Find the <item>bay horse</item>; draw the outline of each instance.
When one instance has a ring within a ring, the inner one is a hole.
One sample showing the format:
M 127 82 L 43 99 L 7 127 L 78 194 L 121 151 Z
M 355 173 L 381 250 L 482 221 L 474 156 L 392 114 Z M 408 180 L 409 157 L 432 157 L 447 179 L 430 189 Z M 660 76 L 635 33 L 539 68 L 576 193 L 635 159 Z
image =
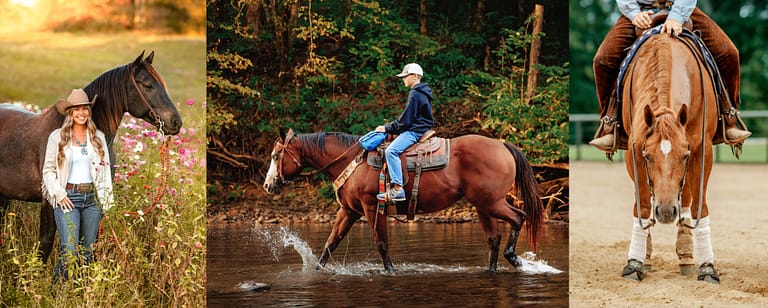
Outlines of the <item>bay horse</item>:
M 30 202 L 43 202 L 40 209 L 39 248 L 41 259 L 45 262 L 52 249 L 56 232 L 52 206 L 43 198 L 41 188 L 43 163 L 49 134 L 63 124 L 64 117 L 51 107 L 41 114 L 26 111 L 9 104 L 0 104 L 0 176 L 0 211 L 6 212 L 11 199 Z M 142 119 L 161 129 L 164 134 L 177 135 L 182 125 L 182 119 L 167 92 L 165 80 L 152 66 L 154 51 L 145 58 L 143 51 L 133 62 L 114 68 L 103 73 L 84 88 L 91 101 L 98 94 L 97 102 L 92 106 L 92 118 L 95 124 L 105 135 L 111 162 L 115 161 L 112 146 L 120 123 L 125 112 Z
M 693 260 L 694 254 L 699 265 L 697 279 L 719 284 L 719 277 L 713 265 L 714 260 L 710 236 L 709 215 L 706 199 L 707 186 L 712 166 L 712 142 L 717 130 L 718 116 L 717 100 L 711 76 L 704 65 L 705 61 L 687 38 L 660 34 L 651 36 L 639 50 L 628 67 L 621 92 L 622 110 L 623 128 L 628 137 L 629 142 L 626 160 L 626 169 L 635 186 L 635 202 L 633 212 L 633 229 L 627 263 L 622 272 L 623 277 L 638 280 L 643 280 L 645 259 L 650 257 L 651 241 L 649 228 L 656 222 L 667 224 L 678 223 L 678 235 L 676 245 L 682 275 L 690 275 L 695 271 Z
M 444 169 L 421 173 L 417 213 L 437 212 L 450 206 L 463 196 L 476 207 L 480 222 L 487 236 L 489 248 L 488 268 L 489 272 L 496 272 L 501 236 L 497 219 L 508 222 L 510 226 L 509 237 L 502 254 L 515 268 L 521 265 L 514 251 L 523 224 L 527 220 L 526 229 L 531 249 L 537 251 L 543 210 L 538 191 L 538 185 L 531 167 L 524 155 L 518 148 L 508 143 L 478 135 L 467 135 L 450 139 L 450 156 L 448 165 Z M 271 162 L 263 187 L 270 193 L 278 193 L 285 179 L 298 175 L 306 165 L 333 179 L 338 177 L 363 150 L 358 141 L 359 136 L 332 132 L 295 135 L 291 129 L 287 134 L 281 129 L 280 138 L 276 140 L 271 155 Z M 338 200 L 342 205 L 337 212 L 335 222 L 317 265 L 318 270 L 323 268 L 331 255 L 356 221 L 365 216 L 374 234 L 374 240 L 383 261 L 385 270 L 392 273 L 394 269 L 388 250 L 387 218 L 377 211 L 377 201 L 379 171 L 363 162 L 350 176 L 346 183 L 337 192 Z M 524 211 L 509 204 L 505 197 L 513 187 L 517 199 L 522 201 Z M 412 172 L 405 187 L 408 200 L 410 200 L 414 177 Z

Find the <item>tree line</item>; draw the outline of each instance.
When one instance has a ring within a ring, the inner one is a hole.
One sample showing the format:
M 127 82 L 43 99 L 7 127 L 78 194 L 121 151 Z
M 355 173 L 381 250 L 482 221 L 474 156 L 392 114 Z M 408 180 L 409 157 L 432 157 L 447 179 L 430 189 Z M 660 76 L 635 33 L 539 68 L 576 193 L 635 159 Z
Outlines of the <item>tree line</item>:
M 433 105 L 438 133 L 447 137 L 476 133 L 507 140 L 521 147 L 533 162 L 548 163 L 567 160 L 568 63 L 568 10 L 564 1 L 502 1 L 484 0 L 462 1 L 412 0 L 369 1 L 359 0 L 290 1 L 258 0 L 227 1 L 209 0 L 207 5 L 208 65 L 208 176 L 240 182 L 263 178 L 267 157 L 280 127 L 290 127 L 299 132 L 334 131 L 363 134 L 388 120 L 395 119 L 404 108 L 407 91 L 395 76 L 406 63 L 417 62 L 425 68 L 424 79 L 436 93 Z

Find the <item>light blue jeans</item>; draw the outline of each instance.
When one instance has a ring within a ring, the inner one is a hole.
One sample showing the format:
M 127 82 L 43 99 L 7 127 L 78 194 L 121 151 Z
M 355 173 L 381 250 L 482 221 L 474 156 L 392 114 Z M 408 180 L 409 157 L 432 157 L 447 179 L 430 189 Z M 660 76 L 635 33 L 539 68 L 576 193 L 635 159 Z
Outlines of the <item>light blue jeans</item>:
M 402 169 L 400 155 L 402 153 L 409 147 L 418 141 L 418 139 L 424 134 L 410 131 L 407 131 L 402 133 L 389 145 L 385 151 L 386 160 L 388 165 L 388 171 L 391 179 L 391 183 L 403 186 L 403 182 Z
M 70 278 L 65 264 L 70 257 L 78 258 L 82 257 L 84 264 L 90 263 L 93 259 L 93 244 L 96 242 L 102 216 L 102 208 L 96 204 L 94 191 L 87 193 L 81 193 L 74 190 L 67 190 L 67 195 L 74 205 L 74 209 L 65 214 L 61 207 L 54 208 L 54 216 L 60 240 L 60 248 L 58 261 L 54 269 L 54 277 L 62 277 L 66 279 Z

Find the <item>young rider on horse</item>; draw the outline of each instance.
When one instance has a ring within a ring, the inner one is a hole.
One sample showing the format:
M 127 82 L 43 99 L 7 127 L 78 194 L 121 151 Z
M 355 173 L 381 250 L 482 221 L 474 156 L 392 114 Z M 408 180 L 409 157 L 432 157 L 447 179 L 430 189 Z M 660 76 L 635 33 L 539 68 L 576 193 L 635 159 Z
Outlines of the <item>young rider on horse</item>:
M 599 47 L 593 60 L 593 68 L 601 119 L 596 138 L 589 143 L 602 151 L 611 152 L 616 138 L 614 131 L 619 117 L 615 91 L 620 64 L 626 54 L 624 50 L 636 40 L 635 27 L 646 29 L 651 27 L 651 16 L 655 9 L 669 9 L 669 14 L 662 28 L 662 33 L 679 35 L 682 31 L 682 24 L 688 20 L 692 21 L 694 28 L 701 32 L 701 37 L 713 56 L 727 88 L 728 98 L 720 99 L 720 108 L 725 125 L 725 136 L 728 143 L 739 143 L 751 135 L 750 131 L 743 130 L 737 126 L 738 118 L 740 75 L 738 49 L 718 25 L 696 6 L 696 0 L 657 1 L 649 0 L 616 0 L 618 7 L 622 14 Z
M 402 79 L 405 85 L 410 88 L 406 108 L 397 120 L 382 126 L 378 126 L 375 131 L 393 134 L 399 134 L 385 150 L 386 162 L 393 187 L 390 191 L 390 200 L 395 201 L 405 201 L 406 197 L 403 188 L 403 180 L 400 156 L 406 149 L 418 141 L 420 137 L 434 125 L 431 102 L 433 99 L 431 87 L 421 81 L 424 72 L 419 64 L 411 63 L 406 65 L 401 73 L 395 76 Z M 385 193 L 377 194 L 378 200 L 385 200 Z

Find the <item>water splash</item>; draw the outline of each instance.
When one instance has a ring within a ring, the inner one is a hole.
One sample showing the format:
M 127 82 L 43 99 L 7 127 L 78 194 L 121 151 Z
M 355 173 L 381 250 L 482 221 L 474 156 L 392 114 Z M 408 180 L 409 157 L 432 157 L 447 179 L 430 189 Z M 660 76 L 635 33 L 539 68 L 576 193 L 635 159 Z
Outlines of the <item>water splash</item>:
M 279 258 L 287 247 L 291 247 L 298 253 L 302 260 L 302 270 L 307 271 L 312 270 L 314 266 L 319 261 L 313 253 L 311 248 L 307 242 L 303 240 L 295 233 L 285 226 L 282 226 L 276 230 L 270 229 L 257 229 L 257 235 L 270 251 L 275 261 L 279 261 Z
M 517 258 L 521 261 L 522 265 L 518 270 L 525 273 L 530 274 L 556 274 L 563 272 L 549 265 L 546 260 L 537 260 L 536 257 L 537 257 L 535 253 L 529 251 L 522 254 Z
M 259 239 L 270 251 L 275 261 L 278 261 L 286 249 L 290 247 L 302 258 L 302 272 L 314 272 L 314 266 L 318 263 L 318 259 L 313 253 L 311 248 L 307 242 L 301 239 L 299 235 L 286 226 L 282 226 L 277 229 L 265 228 L 256 229 L 256 234 Z M 398 275 L 419 275 L 427 273 L 460 273 L 481 270 L 485 270 L 485 267 L 469 267 L 458 265 L 439 265 L 423 263 L 403 263 L 395 265 Z M 340 264 L 331 262 L 325 266 L 324 271 L 333 275 L 352 276 L 363 276 L 387 274 L 380 263 L 360 262 Z M 537 255 L 529 251 L 521 254 L 518 258 L 522 264 L 518 271 L 528 274 L 556 274 L 563 272 L 551 266 L 545 260 L 537 259 Z M 501 269 L 505 268 L 501 264 L 506 262 L 502 259 L 499 264 Z

